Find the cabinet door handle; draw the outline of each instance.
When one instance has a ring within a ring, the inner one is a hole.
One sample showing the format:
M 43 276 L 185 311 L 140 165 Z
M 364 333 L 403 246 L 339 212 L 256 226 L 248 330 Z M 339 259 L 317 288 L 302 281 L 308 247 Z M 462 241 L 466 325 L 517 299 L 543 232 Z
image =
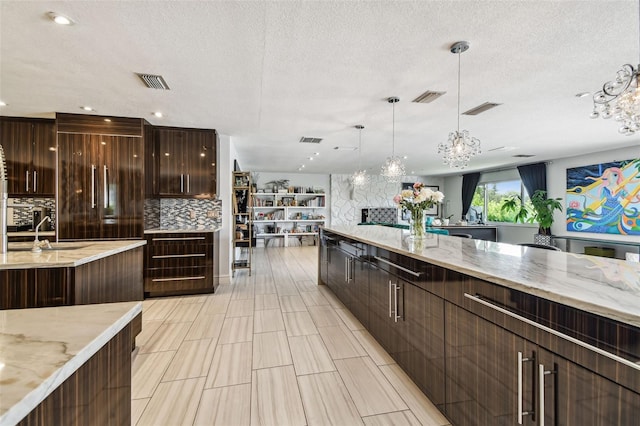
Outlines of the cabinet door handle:
M 539 371 L 538 369 L 539 377 L 539 411 L 538 409 L 539 417 L 539 426 L 544 426 L 545 422 L 545 391 L 544 387 L 545 381 L 545 376 L 556 372 L 552 370 L 545 370 L 544 364 L 539 364 Z
M 152 282 L 164 282 L 175 281 L 196 280 L 201 280 L 207 278 L 204 276 L 184 276 L 186 277 L 166 278 L 156 278 L 152 279 Z
M 392 287 L 393 285 L 390 279 L 388 284 L 389 296 L 389 317 L 391 318 L 393 313 L 392 304 Z
M 36 192 L 37 192 L 37 172 L 35 169 L 33 172 L 33 191 Z
M 96 204 L 96 195 L 95 191 L 96 191 L 95 185 L 96 171 L 96 165 L 92 163 L 91 168 L 91 208 L 95 210 Z
M 25 191 L 28 192 L 29 192 L 29 170 L 26 170 L 25 174 L 26 174 Z
M 186 192 L 189 193 L 190 191 L 190 174 L 185 175 L 187 176 L 187 186 L 186 184 L 187 189 Z
M 533 361 L 533 358 L 524 358 L 522 352 L 517 352 L 517 377 L 518 381 L 517 386 L 517 408 L 518 424 L 522 424 L 524 415 L 534 415 L 534 410 L 523 412 L 523 374 L 522 374 L 524 362 L 529 362 Z
M 386 259 L 376 256 L 374 256 L 374 259 L 391 266 L 397 269 L 401 270 L 417 277 L 420 277 L 422 274 L 422 272 L 416 272 L 396 264 Z
M 401 317 L 401 315 L 399 315 L 398 294 L 398 293 L 401 289 L 401 286 L 398 284 L 393 284 L 394 294 L 394 322 L 398 323 L 398 321 Z
M 109 197 L 109 190 L 108 185 L 109 187 L 108 178 L 108 169 L 106 165 L 104 165 L 103 168 L 103 176 L 104 186 L 103 190 L 104 206 L 102 206 L 106 208 L 109 207 L 110 202 Z
M 480 295 L 472 295 L 464 292 L 464 297 L 488 307 L 532 326 L 584 348 L 623 364 L 636 370 L 640 370 L 640 365 L 621 357 L 572 337 L 514 313 L 508 310 L 482 299 Z
M 152 241 L 189 241 L 200 240 L 204 240 L 207 238 L 203 236 L 198 236 L 200 237 L 174 237 L 156 238 L 152 238 Z
M 184 191 L 184 174 L 181 174 L 180 177 L 180 192 L 183 193 Z

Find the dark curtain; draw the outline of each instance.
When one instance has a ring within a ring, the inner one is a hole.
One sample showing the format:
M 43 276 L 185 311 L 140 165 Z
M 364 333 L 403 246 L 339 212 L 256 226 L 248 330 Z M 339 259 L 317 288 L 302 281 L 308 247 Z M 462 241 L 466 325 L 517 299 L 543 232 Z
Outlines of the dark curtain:
M 464 218 L 470 208 L 475 191 L 481 176 L 480 173 L 471 173 L 463 175 L 462 186 L 462 217 Z
M 537 163 L 532 165 L 518 166 L 517 168 L 524 186 L 530 198 L 536 190 L 540 190 L 547 191 L 546 172 L 546 163 Z

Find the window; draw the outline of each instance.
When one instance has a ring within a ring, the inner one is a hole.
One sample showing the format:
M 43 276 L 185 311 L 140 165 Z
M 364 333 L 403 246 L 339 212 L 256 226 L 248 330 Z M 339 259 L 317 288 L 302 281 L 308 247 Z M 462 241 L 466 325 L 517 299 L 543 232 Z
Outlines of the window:
M 504 181 L 490 182 L 479 184 L 475 191 L 471 206 L 468 214 L 470 222 L 484 221 L 493 222 L 514 222 L 515 212 L 501 212 L 502 199 L 516 195 L 520 196 L 525 204 L 530 204 L 530 199 L 523 186 L 521 180 L 508 180 Z

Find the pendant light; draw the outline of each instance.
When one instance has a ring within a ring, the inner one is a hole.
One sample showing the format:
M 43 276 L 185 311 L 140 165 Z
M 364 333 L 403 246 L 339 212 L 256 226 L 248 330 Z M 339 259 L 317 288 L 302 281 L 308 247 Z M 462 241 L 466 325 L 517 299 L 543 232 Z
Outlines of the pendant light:
M 405 168 L 400 157 L 395 156 L 395 103 L 399 102 L 399 98 L 395 97 L 390 97 L 386 101 L 392 104 L 392 153 L 391 157 L 388 157 L 385 163 L 382 167 L 381 172 L 382 176 L 384 176 L 388 182 L 395 183 L 400 182 L 401 178 L 405 175 Z
M 640 131 L 640 64 L 636 69 L 630 64 L 625 64 L 617 71 L 615 79 L 604 84 L 601 91 L 596 92 L 593 96 L 593 110 L 590 117 L 594 119 L 601 117 L 604 119 L 614 118 L 614 120 L 621 123 L 618 132 L 629 137 Z M 638 8 L 639 20 L 639 31 L 640 29 L 640 3 Z
M 451 53 L 458 54 L 458 87 L 457 110 L 457 130 L 450 133 L 447 142 L 441 142 L 438 146 L 438 153 L 443 155 L 443 162 L 453 168 L 458 168 L 462 169 L 466 167 L 472 157 L 481 153 L 480 144 L 479 139 L 470 136 L 467 130 L 460 130 L 460 73 L 461 54 L 469 49 L 469 43 L 465 41 L 461 41 L 453 44 L 450 49 Z
M 358 169 L 351 177 L 351 182 L 354 187 L 361 187 L 369 183 L 369 176 L 366 171 L 366 169 L 362 169 L 361 161 L 362 153 L 362 149 L 361 136 L 364 125 L 356 125 L 355 128 L 359 130 L 359 137 L 358 152 L 359 150 L 358 159 Z

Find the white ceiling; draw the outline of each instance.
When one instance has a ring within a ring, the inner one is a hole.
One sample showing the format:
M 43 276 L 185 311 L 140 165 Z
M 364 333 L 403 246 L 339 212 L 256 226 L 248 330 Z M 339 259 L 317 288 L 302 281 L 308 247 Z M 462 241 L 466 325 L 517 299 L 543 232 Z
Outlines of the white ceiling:
M 468 40 L 472 48 L 462 55 L 461 112 L 488 101 L 504 104 L 477 116 L 462 116 L 460 126 L 482 141 L 483 155 L 472 160 L 469 171 L 503 167 L 639 144 L 640 137 L 619 136 L 616 122 L 590 119 L 592 97 L 576 98 L 575 93 L 598 90 L 624 63 L 638 64 L 638 2 L 628 1 L 393 1 L 0 1 L 0 99 L 9 105 L 0 108 L 0 115 L 53 118 L 55 111 L 81 113 L 80 105 L 91 105 L 99 115 L 142 117 L 157 125 L 214 128 L 233 139 L 244 170 L 295 171 L 305 163 L 304 173 L 352 173 L 358 164 L 358 151 L 335 151 L 335 146 L 358 146 L 358 132 L 353 126 L 362 123 L 362 164 L 375 174 L 391 150 L 392 109 L 386 98 L 397 95 L 395 130 L 396 154 L 407 155 L 407 173 L 426 175 L 460 173 L 443 165 L 436 148 L 456 126 L 457 56 L 448 51 L 452 42 Z M 134 73 L 162 74 L 171 88 L 170 92 L 146 88 Z M 427 89 L 448 92 L 431 104 L 419 104 L 410 102 Z M 77 24 L 66 27 L 53 24 L 46 14 L 52 10 L 72 17 Z M 319 145 L 299 144 L 301 136 L 324 138 Z M 160 120 L 149 113 L 158 109 L 167 115 Z M 514 154 L 534 154 L 533 159 L 516 159 Z M 315 152 L 321 153 L 313 162 L 306 159 Z M 489 152 L 502 146 L 509 149 Z

